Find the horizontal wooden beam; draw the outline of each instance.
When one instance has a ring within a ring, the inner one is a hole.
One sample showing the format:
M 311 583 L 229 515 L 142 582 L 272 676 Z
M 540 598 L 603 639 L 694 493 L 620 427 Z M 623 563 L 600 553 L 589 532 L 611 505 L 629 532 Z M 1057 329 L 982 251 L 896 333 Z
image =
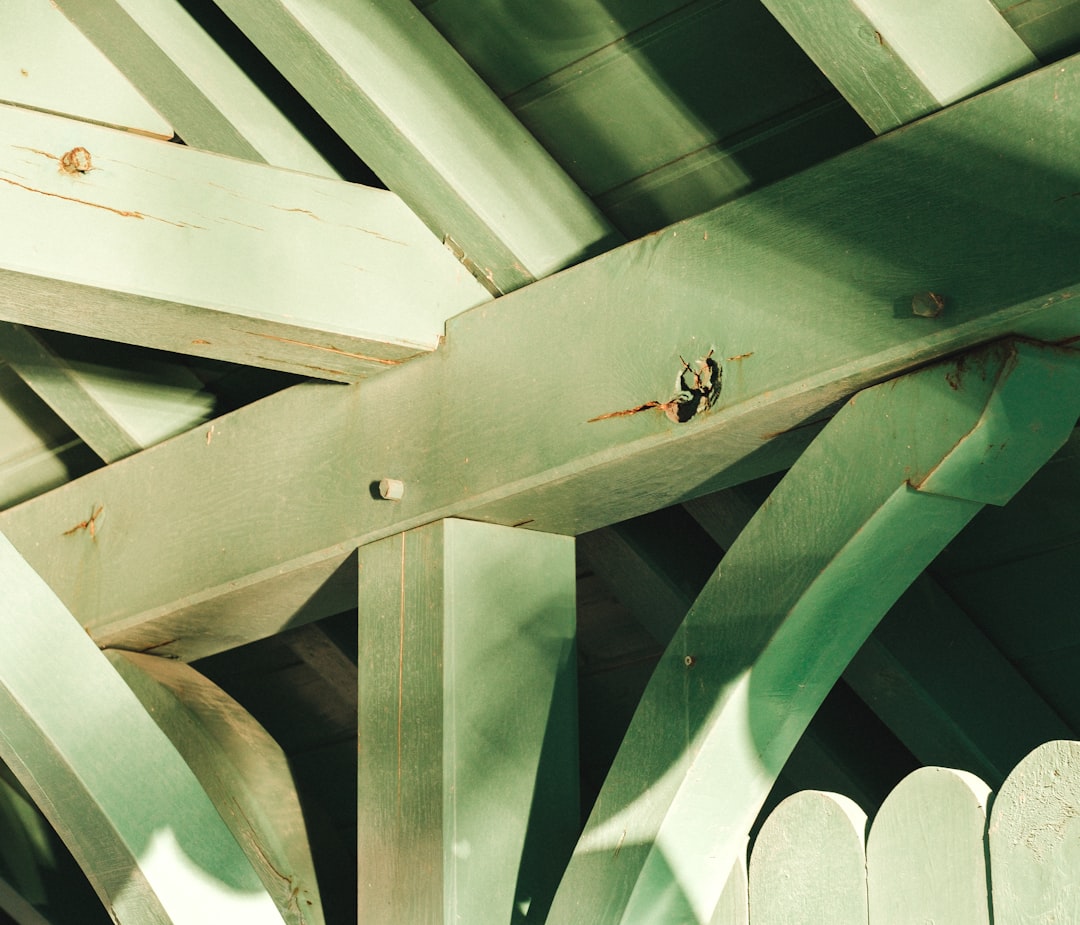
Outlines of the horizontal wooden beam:
M 451 238 L 473 270 L 495 290 L 506 292 L 616 245 L 622 239 L 593 204 L 425 17 L 406 0 L 218 0 L 219 5 L 390 189 L 399 194 L 441 240 Z
M 58 0 L 56 6 L 93 42 L 128 80 L 170 123 L 186 144 L 208 151 L 330 177 L 340 175 L 255 82 L 189 13 L 184 4 L 166 0 Z
M 448 326 L 446 347 L 354 387 L 312 383 L 289 389 L 0 515 L 0 526 L 99 641 L 195 657 L 353 606 L 348 577 L 323 586 L 356 546 L 444 517 L 461 516 L 574 535 L 790 466 L 823 416 L 854 391 L 934 359 L 1010 333 L 1060 342 L 1080 336 L 1080 205 L 1074 112 L 1080 92 L 1080 62 L 1075 59 L 960 105 L 805 173 L 458 316 Z M 703 370 L 710 349 L 722 379 L 712 407 L 679 424 L 657 407 L 620 414 L 650 401 L 669 402 L 686 362 Z M 404 482 L 401 501 L 381 500 L 377 484 L 387 477 Z M 933 302 L 934 292 L 944 307 L 934 318 L 913 311 Z M 100 507 L 95 534 L 76 528 Z
M 0 107 L 0 210 L 6 217 L 0 232 L 0 318 L 29 325 L 332 379 L 355 379 L 436 347 L 447 317 L 491 298 L 392 193 L 212 155 L 153 139 L 11 107 Z

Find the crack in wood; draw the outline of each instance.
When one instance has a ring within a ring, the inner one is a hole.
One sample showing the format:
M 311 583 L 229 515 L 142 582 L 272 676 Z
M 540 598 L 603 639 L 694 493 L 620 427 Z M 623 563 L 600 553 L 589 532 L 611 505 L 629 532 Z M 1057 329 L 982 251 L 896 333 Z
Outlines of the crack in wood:
M 405 359 L 390 359 L 350 352 L 331 346 L 312 344 L 302 341 L 261 332 L 254 332 L 248 331 L 248 335 L 268 339 L 282 343 L 329 352 L 337 355 L 359 360 L 366 361 L 388 366 L 400 365 Z
M 200 226 L 184 222 L 177 222 L 136 211 L 122 210 L 102 204 L 36 188 L 5 177 L 0 177 L 0 181 L 29 192 L 74 203 L 88 206 L 110 212 L 123 217 L 129 217 L 139 219 L 149 219 L 181 228 L 196 228 L 202 230 L 206 230 Z

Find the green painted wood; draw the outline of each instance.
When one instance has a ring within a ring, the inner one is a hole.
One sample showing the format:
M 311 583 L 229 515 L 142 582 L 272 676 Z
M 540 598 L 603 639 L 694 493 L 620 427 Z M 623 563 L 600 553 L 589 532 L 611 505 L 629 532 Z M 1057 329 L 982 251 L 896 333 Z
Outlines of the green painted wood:
M 507 105 L 589 195 L 601 194 L 729 139 L 733 141 L 760 125 L 834 94 L 820 72 L 759 3 L 742 0 L 698 0 L 623 38 L 603 46 L 505 99 Z M 752 184 L 751 166 L 733 156 L 723 164 L 730 181 L 726 198 Z M 693 215 L 720 200 L 700 199 Z
M 989 0 L 968 0 L 901 2 L 894 0 L 838 0 L 810 5 L 790 0 L 764 0 L 764 3 L 878 135 L 1033 68 L 1039 63 Z
M 95 465 L 83 463 L 81 457 L 95 457 L 74 434 L 4 361 L 0 361 L 0 508 L 6 508 L 58 486 L 69 480 L 73 471 L 81 474 Z
M 981 497 L 989 479 L 1001 495 L 1018 489 L 1037 468 L 1029 441 L 1041 442 L 1044 460 L 1064 442 L 1075 422 L 1080 394 L 1076 361 L 1030 347 L 997 348 L 952 363 L 942 364 L 865 391 L 852 399 L 797 461 L 729 551 L 658 664 L 586 826 L 552 907 L 551 924 L 601 920 L 614 923 L 705 920 L 717 901 L 721 880 L 789 753 L 829 689 L 886 610 L 951 537 L 972 518 L 983 502 L 925 490 L 931 481 Z M 998 425 L 1005 416 L 1019 423 L 1011 437 L 1025 436 L 1015 458 L 1000 451 Z M 980 441 L 983 454 L 971 454 L 965 443 Z
M 1024 925 L 1047 922 L 1067 922 L 1080 920 L 1080 893 L 1076 886 L 1076 872 L 1080 867 L 1080 840 L 1075 806 L 1080 795 L 1080 742 L 1056 741 L 1043 744 L 1016 767 L 994 798 L 988 831 L 994 922 Z
M 579 536 L 577 542 L 579 556 L 607 585 L 618 600 L 627 607 L 657 641 L 666 645 L 721 556 L 721 551 L 691 519 L 676 508 L 654 513 Z M 677 546 L 670 544 L 672 535 L 681 538 Z
M 146 101 L 116 69 L 114 65 L 92 44 L 47 0 L 5 0 L 0 13 L 0 101 L 131 129 L 165 138 L 173 136 L 172 127 Z
M 1071 736 L 1071 730 L 1009 660 L 984 635 L 931 577 L 923 574 L 900 599 L 845 670 L 844 678 L 923 764 L 965 768 L 997 787 L 1022 757 L 1043 741 Z
M 1080 179 L 1074 152 L 1080 62 L 1067 62 L 956 106 L 804 173 L 454 318 L 447 326 L 447 348 L 370 379 L 359 389 L 307 385 L 281 392 L 154 451 L 153 462 L 131 459 L 117 472 L 96 474 L 0 516 L 0 526 L 100 641 L 136 648 L 191 637 L 203 654 L 346 609 L 352 600 L 349 579 L 319 590 L 354 547 L 445 516 L 464 516 L 558 533 L 582 533 L 788 467 L 838 402 L 859 388 L 1010 332 L 1056 342 L 1080 333 L 1074 253 L 1080 252 L 1080 198 L 1069 198 Z M 695 364 L 714 345 L 723 370 L 720 400 L 709 412 L 679 425 L 655 409 L 588 423 L 594 417 L 671 397 L 682 356 Z M 99 504 L 107 511 L 94 547 L 83 534 L 63 544 L 48 541 L 89 517 Z M 912 314 L 912 298 L 929 286 L 947 296 L 945 311 L 935 319 Z M 402 478 L 407 490 L 401 502 L 382 502 L 370 490 L 382 478 Z M 926 221 L 912 234 L 913 215 L 972 214 L 972 221 Z
M 664 165 L 594 196 L 596 203 L 623 233 L 633 238 L 696 215 L 846 151 L 872 137 L 865 123 L 843 99 L 830 92 L 699 150 L 690 151 Z
M 70 848 L 113 917 L 120 923 L 203 923 L 225 916 L 238 923 L 280 922 L 276 908 L 191 770 L 69 612 L 6 540 L 0 536 L 0 576 L 5 590 L 0 609 L 6 644 L 0 652 L 0 694 L 5 720 L 0 732 L 0 756 L 14 772 Z
M 508 6 L 499 0 L 413 0 L 415 4 L 494 90 L 501 96 L 507 96 L 686 5 L 688 0 L 556 0 L 541 8 L 526 4 Z
M 850 799 L 838 794 L 807 790 L 789 797 L 772 812 L 762 827 L 754 843 L 749 866 L 749 900 L 752 925 L 786 925 L 796 922 L 806 925 L 867 925 L 866 813 Z
M 359 914 L 364 923 L 541 921 L 577 831 L 577 757 L 574 685 L 574 559 L 572 539 L 449 519 L 362 548 L 359 561 L 359 766 L 358 770 Z
M 994 0 L 1003 17 L 1039 58 L 1043 61 L 1048 62 L 1080 50 L 1080 3 L 1072 0 Z
M 204 391 L 202 383 L 188 368 L 152 360 L 136 371 L 109 364 L 104 356 L 101 364 L 66 360 L 35 329 L 0 321 L 0 355 L 39 396 L 108 464 L 203 422 L 214 413 L 214 397 Z M 99 352 L 107 355 L 112 345 L 98 345 Z
M 58 0 L 57 7 L 86 35 L 169 122 L 186 144 L 200 149 L 329 177 L 339 177 L 338 173 L 244 70 L 227 54 L 181 4 L 163 0 Z
M 890 794 L 875 817 L 868 838 L 866 859 L 870 920 L 875 925 L 896 925 L 915 922 L 946 922 L 957 925 L 990 925 L 989 884 L 986 862 L 985 830 L 990 789 L 982 780 L 969 773 L 937 767 L 924 767 L 907 776 Z M 995 921 L 1010 921 L 995 908 Z
M 367 0 L 363 2 L 295 0 L 216 0 L 220 6 L 377 175 L 402 198 L 441 240 L 449 237 L 492 288 L 506 292 L 614 246 L 621 240 L 597 209 L 409 0 Z
M 110 921 L 86 879 L 48 822 L 6 766 L 0 765 L 0 909 L 20 925 L 88 925 Z
M 0 126 L 6 142 L 0 152 L 0 209 L 11 218 L 0 233 L 0 317 L 14 322 L 334 379 L 354 378 L 437 346 L 446 318 L 489 297 L 391 193 L 194 151 L 142 137 L 4 106 Z M 91 169 L 80 173 L 76 156 Z M 61 164 L 69 154 L 71 171 Z
M 303 814 L 285 753 L 256 720 L 225 692 L 187 664 L 148 655 L 107 649 L 106 657 L 186 762 L 223 819 L 274 902 L 282 920 L 290 925 L 321 925 L 325 921 Z
M 745 851 L 737 856 L 729 874 L 713 914 L 709 921 L 709 925 L 749 925 L 747 900 L 748 896 Z

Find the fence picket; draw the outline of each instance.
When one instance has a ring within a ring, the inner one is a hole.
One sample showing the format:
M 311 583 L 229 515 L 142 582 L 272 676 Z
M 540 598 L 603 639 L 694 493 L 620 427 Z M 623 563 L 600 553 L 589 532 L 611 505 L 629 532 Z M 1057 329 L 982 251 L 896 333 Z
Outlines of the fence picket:
M 908 925 L 915 922 L 937 922 L 952 925 L 987 925 L 990 921 L 985 845 L 986 817 L 990 788 L 977 777 L 967 772 L 926 766 L 907 776 L 884 801 L 871 826 L 867 849 L 867 875 L 871 925 Z
M 747 868 L 744 851 L 736 860 L 726 882 L 722 893 L 708 925 L 748 925 L 747 892 Z
M 749 908 L 751 925 L 867 925 L 867 910 L 865 867 L 865 841 L 866 815 L 853 801 L 840 795 L 815 791 L 802 791 L 783 801 L 766 820 L 756 840 L 749 864 Z
M 991 875 L 995 921 L 1007 925 L 1080 922 L 1080 742 L 1056 741 L 1041 745 L 1017 765 L 1002 786 L 994 802 L 989 829 Z

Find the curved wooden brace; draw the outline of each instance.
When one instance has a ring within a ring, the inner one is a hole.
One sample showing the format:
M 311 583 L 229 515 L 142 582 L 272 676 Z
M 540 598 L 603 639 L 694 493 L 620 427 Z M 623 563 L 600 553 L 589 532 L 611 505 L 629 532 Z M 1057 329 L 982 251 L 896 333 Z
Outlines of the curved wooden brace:
M 0 625 L 6 642 L 0 649 L 0 754 L 68 846 L 116 922 L 151 923 L 281 923 L 281 917 L 254 870 L 191 769 L 71 614 L 4 536 L 0 535 Z
M 1003 344 L 881 384 L 854 396 L 798 460 L 739 537 L 687 615 L 651 679 L 553 903 L 549 923 L 707 922 L 732 860 L 787 757 L 827 692 L 888 607 L 985 502 L 1004 503 L 1063 442 L 1076 424 L 1080 386 L 1080 366 L 1075 353 L 1023 344 Z
M 236 701 L 187 663 L 117 650 L 107 650 L 105 655 L 188 764 L 249 860 L 288 925 L 323 925 L 324 916 L 300 803 L 284 752 L 261 725 Z
M 0 764 L 0 921 L 6 915 L 18 925 L 95 925 L 110 921 L 105 909 L 99 909 L 95 915 L 93 892 L 54 831 L 24 789 L 14 778 L 8 768 Z

